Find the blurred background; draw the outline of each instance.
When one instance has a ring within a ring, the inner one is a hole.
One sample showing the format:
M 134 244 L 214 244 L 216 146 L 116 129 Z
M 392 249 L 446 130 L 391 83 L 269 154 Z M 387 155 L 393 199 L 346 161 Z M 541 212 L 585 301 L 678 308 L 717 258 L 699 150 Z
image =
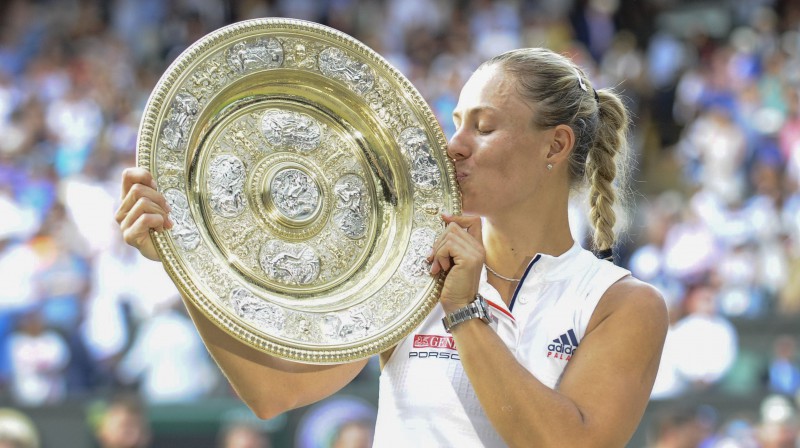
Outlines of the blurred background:
M 614 87 L 624 95 L 634 117 L 632 141 L 635 154 L 629 230 L 621 242 L 619 263 L 660 288 L 669 303 L 672 324 L 651 403 L 630 447 L 797 447 L 800 386 L 800 2 L 794 0 L 457 0 L 38 0 L 0 0 L 0 447 L 369 447 L 377 399 L 378 363 L 372 363 L 350 386 L 329 400 L 261 422 L 238 400 L 207 354 L 160 264 L 147 261 L 123 243 L 113 218 L 119 200 L 121 169 L 135 164 L 136 135 L 145 101 L 168 64 L 199 37 L 226 24 L 255 17 L 295 17 L 330 25 L 359 39 L 385 57 L 412 81 L 434 110 L 448 136 L 453 133 L 451 114 L 461 86 L 480 62 L 504 50 L 524 46 L 545 46 L 568 55 L 587 70 L 596 87 Z M 573 229 L 578 238 L 587 234 L 578 206 Z

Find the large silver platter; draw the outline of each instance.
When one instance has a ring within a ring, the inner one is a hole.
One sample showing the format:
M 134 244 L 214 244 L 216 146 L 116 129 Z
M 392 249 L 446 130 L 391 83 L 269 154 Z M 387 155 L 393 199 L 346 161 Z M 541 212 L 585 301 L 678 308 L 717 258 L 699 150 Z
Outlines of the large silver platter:
M 187 49 L 166 71 L 148 101 L 137 141 L 137 164 L 151 171 L 171 207 L 172 230 L 152 234 L 166 270 L 183 294 L 218 326 L 248 345 L 281 358 L 310 363 L 338 363 L 364 358 L 389 348 L 416 327 L 435 305 L 443 279 L 429 277 L 426 256 L 443 228 L 439 213 L 460 213 L 460 200 L 451 163 L 445 155 L 446 140 L 430 109 L 408 80 L 371 49 L 341 32 L 314 23 L 285 19 L 261 19 L 237 23 L 209 34 Z

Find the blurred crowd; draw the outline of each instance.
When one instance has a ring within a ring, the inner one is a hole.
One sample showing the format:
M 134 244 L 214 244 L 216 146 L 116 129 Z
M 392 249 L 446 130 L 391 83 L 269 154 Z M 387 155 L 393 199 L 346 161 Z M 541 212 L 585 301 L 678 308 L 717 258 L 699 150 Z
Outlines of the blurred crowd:
M 234 21 L 273 16 L 301 18 L 334 26 L 368 44 L 406 75 L 428 101 L 448 136 L 454 131 L 451 116 L 461 86 L 480 62 L 502 51 L 523 46 L 544 46 L 568 55 L 585 68 L 596 86 L 621 90 L 633 114 L 632 147 L 635 163 L 630 183 L 628 231 L 618 250 L 618 261 L 642 279 L 658 286 L 667 300 L 673 321 L 652 399 L 671 400 L 699 391 L 724 391 L 727 379 L 739 377 L 739 391 L 774 394 L 748 414 L 717 423 L 703 434 L 706 446 L 779 446 L 780 437 L 798 438 L 797 404 L 800 391 L 800 213 L 800 3 L 789 0 L 733 0 L 710 2 L 667 0 L 380 0 L 41 0 L 0 2 L 0 398 L 15 405 L 37 406 L 131 389 L 149 404 L 183 402 L 232 394 L 202 346 L 173 286 L 159 263 L 148 261 L 123 243 L 114 219 L 123 168 L 135 165 L 136 135 L 145 101 L 168 64 L 193 42 L 209 32 Z M 749 347 L 734 323 L 746 321 L 769 323 L 775 319 L 796 322 L 785 332 Z M 654 433 L 657 441 L 704 425 L 703 412 L 694 410 L 665 416 Z M 577 237 L 587 234 L 580 204 L 576 208 L 573 225 Z M 726 445 L 724 441 L 745 434 L 752 435 L 752 445 Z M 375 381 L 374 371 L 361 381 Z

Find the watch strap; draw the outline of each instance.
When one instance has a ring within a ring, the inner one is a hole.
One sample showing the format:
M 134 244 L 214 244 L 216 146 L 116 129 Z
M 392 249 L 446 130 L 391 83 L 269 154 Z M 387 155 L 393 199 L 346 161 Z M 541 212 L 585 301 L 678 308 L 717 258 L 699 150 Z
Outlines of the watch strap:
M 475 300 L 469 303 L 465 306 L 445 315 L 445 316 L 442 320 L 445 330 L 449 333 L 457 325 L 466 321 L 477 318 L 488 324 L 490 323 L 490 317 L 488 308 L 488 304 L 485 299 L 479 294 L 477 294 Z

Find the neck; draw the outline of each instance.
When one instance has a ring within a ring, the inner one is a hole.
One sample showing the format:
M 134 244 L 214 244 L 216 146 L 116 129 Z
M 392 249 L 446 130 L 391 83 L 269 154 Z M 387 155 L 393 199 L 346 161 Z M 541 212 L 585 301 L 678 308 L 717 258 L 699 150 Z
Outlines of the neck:
M 505 276 L 517 278 L 522 276 L 531 259 L 538 253 L 559 256 L 571 248 L 574 243 L 569 227 L 567 201 L 553 198 L 552 204 L 529 204 L 526 210 L 516 207 L 513 212 L 495 216 L 486 216 L 483 228 L 483 242 L 486 255 L 486 264 L 499 273 Z

